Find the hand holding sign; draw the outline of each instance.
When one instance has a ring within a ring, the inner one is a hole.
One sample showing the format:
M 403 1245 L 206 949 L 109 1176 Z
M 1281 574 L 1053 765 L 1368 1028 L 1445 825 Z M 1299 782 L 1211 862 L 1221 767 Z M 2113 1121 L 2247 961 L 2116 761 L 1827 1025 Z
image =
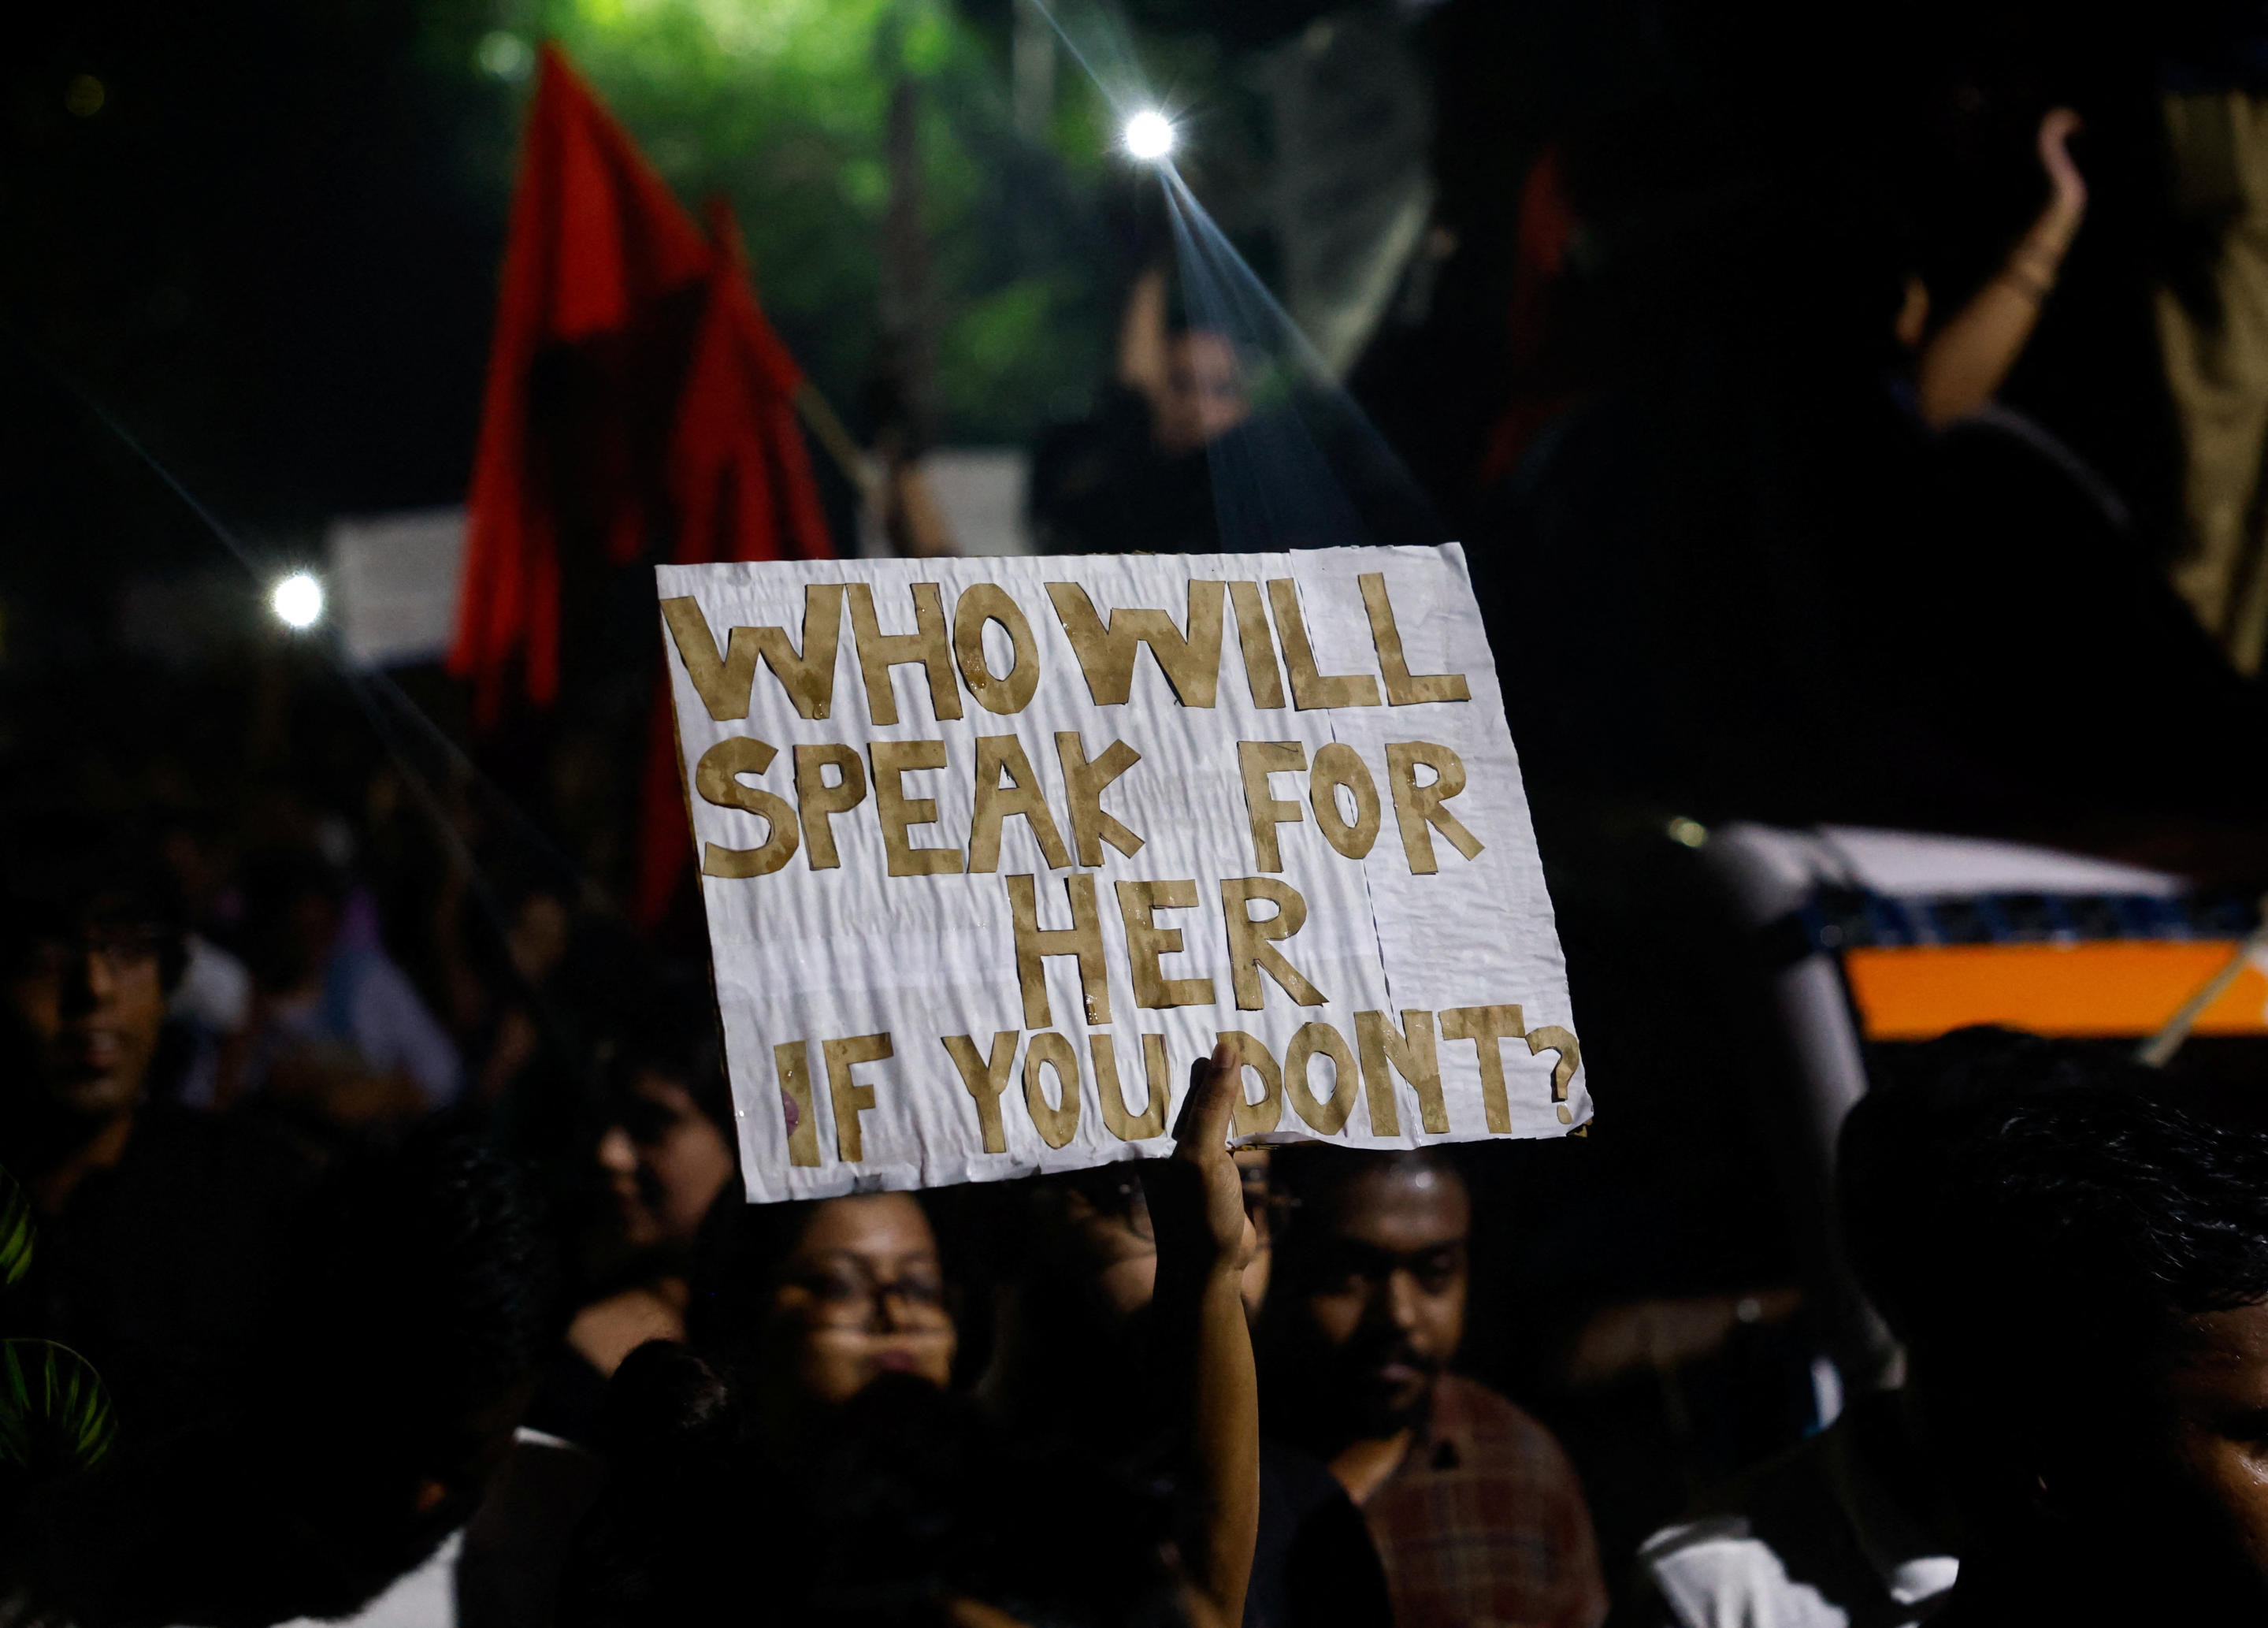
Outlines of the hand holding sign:
M 1143 1166 L 1143 1183 L 1158 1250 L 1157 1284 L 1152 1305 L 1164 1375 L 1182 1395 L 1174 1414 L 1188 1420 L 1182 1483 L 1197 1496 L 1204 1515 L 1193 1536 L 1192 1583 L 1206 1596 L 1222 1623 L 1241 1622 L 1252 1562 L 1259 1506 L 1257 1386 L 1242 1289 L 1241 1275 L 1256 1244 L 1240 1173 L 1227 1145 L 1241 1072 L 1237 1048 L 1225 1039 L 1193 1067 L 1170 1158 Z
M 1236 1045 L 1224 1039 L 1206 1058 L 1191 1066 L 1189 1087 L 1174 1129 L 1174 1150 L 1169 1158 L 1142 1166 L 1143 1186 L 1159 1253 L 1160 1275 L 1198 1278 L 1221 1275 L 1238 1279 L 1257 1248 L 1256 1234 L 1246 1204 L 1242 1177 L 1228 1146 L 1231 1122 L 1239 1096 L 1240 1058 Z

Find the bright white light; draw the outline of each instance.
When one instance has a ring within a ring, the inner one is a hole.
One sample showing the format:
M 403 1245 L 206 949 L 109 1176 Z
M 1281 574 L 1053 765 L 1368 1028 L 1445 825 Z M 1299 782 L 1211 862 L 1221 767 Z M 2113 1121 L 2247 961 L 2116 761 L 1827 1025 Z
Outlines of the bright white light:
M 325 595 L 320 580 L 309 572 L 298 572 L 277 582 L 272 593 L 270 605 L 276 616 L 293 630 L 305 630 L 314 625 L 323 615 Z
M 1145 109 L 1133 114 L 1126 121 L 1123 132 L 1123 143 L 1127 152 L 1137 159 L 1147 162 L 1161 160 L 1171 153 L 1175 144 L 1176 133 L 1171 122 L 1160 112 L 1154 109 Z

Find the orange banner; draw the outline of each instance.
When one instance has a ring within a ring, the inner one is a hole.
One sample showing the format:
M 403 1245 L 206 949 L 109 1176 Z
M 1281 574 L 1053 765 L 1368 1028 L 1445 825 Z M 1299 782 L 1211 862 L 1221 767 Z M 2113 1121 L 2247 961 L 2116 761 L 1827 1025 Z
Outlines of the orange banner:
M 2051 1035 L 2074 1037 L 2145 1036 L 2154 1032 L 2236 952 L 2235 939 L 2139 940 L 1853 949 L 1844 957 L 1845 973 L 1869 1040 L 1923 1040 L 1971 1024 L 1998 1024 Z M 2250 965 L 2195 1025 L 2199 1035 L 2268 1034 L 2268 976 Z

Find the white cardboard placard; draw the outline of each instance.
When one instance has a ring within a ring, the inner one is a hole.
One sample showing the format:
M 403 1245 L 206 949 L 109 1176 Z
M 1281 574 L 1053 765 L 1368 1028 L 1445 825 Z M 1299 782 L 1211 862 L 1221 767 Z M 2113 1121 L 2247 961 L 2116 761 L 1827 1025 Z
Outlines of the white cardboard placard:
M 658 567 L 668 665 L 749 1197 L 758 1201 L 991 1180 L 1165 1153 L 1191 1063 L 1232 1030 L 1259 1042 L 1275 1069 L 1248 1067 L 1240 1140 L 1319 1138 L 1359 1147 L 1566 1133 L 1592 1115 L 1556 932 L 1513 745 L 1461 549 L 1452 546 L 1236 555 L 845 561 Z M 1110 696 L 1109 641 L 1145 609 L 1158 638 L 1133 645 L 1124 701 Z M 1072 777 L 1118 742 L 1138 757 L 1073 808 Z M 1305 920 L 1280 939 L 1232 932 L 1233 917 L 1281 926 L 1279 905 Z M 887 674 L 892 720 L 877 720 L 864 663 Z M 982 801 L 998 854 L 971 852 Z M 1020 888 L 1031 899 L 1030 927 L 1020 933 L 1012 903 Z M 1114 1111 L 1098 1058 L 1116 1065 Z M 1160 1051 L 1165 1101 L 1150 1096 Z

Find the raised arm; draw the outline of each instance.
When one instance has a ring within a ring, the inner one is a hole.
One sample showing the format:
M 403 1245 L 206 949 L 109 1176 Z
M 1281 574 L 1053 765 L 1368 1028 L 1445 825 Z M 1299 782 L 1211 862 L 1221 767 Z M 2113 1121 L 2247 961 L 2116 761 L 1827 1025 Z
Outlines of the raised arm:
M 1241 1271 L 1256 1244 L 1246 1212 L 1241 1175 L 1226 1145 L 1241 1064 L 1233 1047 L 1224 1042 L 1209 1059 L 1197 1064 L 1176 1128 L 1174 1154 L 1144 1168 L 1143 1177 L 1159 1252 L 1153 1311 L 1161 1368 L 1180 1398 L 1183 1424 L 1182 1483 L 1198 1516 L 1189 1562 L 1192 1584 L 1205 1598 L 1218 1623 L 1231 1627 L 1241 1621 L 1257 1529 L 1259 1500 L 1257 1388 L 1252 1348 L 1241 1291 Z
M 1917 389 L 1922 417 L 1939 427 L 1984 405 L 2005 379 L 2028 342 L 2086 210 L 2088 188 L 2066 145 L 2080 126 L 2079 117 L 2068 108 L 2057 108 L 2044 116 L 2037 135 L 2036 150 L 2050 182 L 2050 201 L 1993 276 L 1924 345 L 1917 369 Z

